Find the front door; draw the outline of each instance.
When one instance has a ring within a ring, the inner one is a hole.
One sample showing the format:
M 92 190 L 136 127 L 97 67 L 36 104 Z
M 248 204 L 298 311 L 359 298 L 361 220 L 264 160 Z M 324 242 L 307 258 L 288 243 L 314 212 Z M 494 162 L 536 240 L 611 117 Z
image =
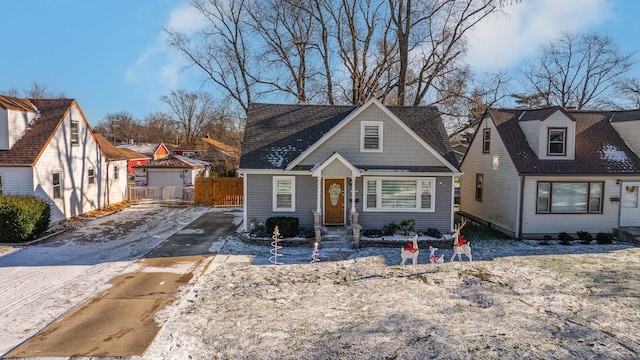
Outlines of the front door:
M 325 224 L 344 224 L 345 214 L 344 200 L 345 190 L 345 179 L 325 179 L 324 192 L 324 202 Z
M 640 182 L 623 182 L 621 187 L 620 216 L 620 226 L 625 227 L 640 226 L 640 198 L 639 194 L 640 188 Z

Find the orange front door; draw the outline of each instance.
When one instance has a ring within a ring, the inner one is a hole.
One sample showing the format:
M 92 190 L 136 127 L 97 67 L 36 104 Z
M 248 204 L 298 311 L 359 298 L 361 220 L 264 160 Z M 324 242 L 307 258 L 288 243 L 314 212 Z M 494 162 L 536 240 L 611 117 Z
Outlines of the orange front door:
M 345 179 L 325 179 L 324 194 L 325 224 L 344 224 L 345 210 L 344 205 L 345 183 Z

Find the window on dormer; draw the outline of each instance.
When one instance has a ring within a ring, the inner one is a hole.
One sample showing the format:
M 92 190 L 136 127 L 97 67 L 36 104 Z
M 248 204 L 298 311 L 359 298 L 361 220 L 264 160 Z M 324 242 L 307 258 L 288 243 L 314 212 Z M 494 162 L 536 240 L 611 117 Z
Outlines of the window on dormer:
M 382 133 L 383 127 L 381 122 L 363 122 L 361 128 L 361 151 L 373 151 L 377 152 L 382 151 Z
M 566 128 L 550 128 L 548 131 L 548 155 L 566 155 Z
M 490 151 L 490 144 L 491 130 L 490 128 L 486 128 L 483 132 L 483 153 L 489 153 Z

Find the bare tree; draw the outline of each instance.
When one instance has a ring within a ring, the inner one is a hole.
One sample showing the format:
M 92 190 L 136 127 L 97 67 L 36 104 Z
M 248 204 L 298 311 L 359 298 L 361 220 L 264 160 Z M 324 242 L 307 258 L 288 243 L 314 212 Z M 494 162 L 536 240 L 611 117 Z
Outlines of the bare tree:
M 160 100 L 167 104 L 178 123 L 185 137 L 185 141 L 190 142 L 203 135 L 203 128 L 214 113 L 215 107 L 215 102 L 210 94 L 202 92 L 189 92 L 185 90 L 172 91 L 169 95 L 162 96 Z
M 541 47 L 539 56 L 523 71 L 525 82 L 535 90 L 534 94 L 546 95 L 545 101 L 546 105 L 557 105 L 582 109 L 589 107 L 599 107 L 605 104 L 608 94 L 635 63 L 632 58 L 633 54 L 626 54 L 620 51 L 618 47 L 610 37 L 596 34 L 577 34 L 563 33 L 562 37 Z
M 161 112 L 157 112 L 146 115 L 143 121 L 144 127 L 140 139 L 148 142 L 159 143 L 161 142 L 166 143 L 170 143 L 176 141 L 176 137 L 178 134 L 178 123 L 170 117 L 167 113 Z
M 130 139 L 135 139 L 141 132 L 141 126 L 133 117 L 130 113 L 124 112 L 119 112 L 115 113 L 107 113 L 102 121 L 92 128 L 94 132 L 102 135 L 106 138 L 112 141 L 114 145 L 127 142 Z
M 169 28 L 164 30 L 169 38 L 169 44 L 177 49 L 189 59 L 191 66 L 195 66 L 206 73 L 209 80 L 215 84 L 228 96 L 246 112 L 249 103 L 253 101 L 252 93 L 255 81 L 248 71 L 251 67 L 247 31 L 246 19 L 248 15 L 246 11 L 245 0 L 190 0 L 191 6 L 198 10 L 208 21 L 207 27 L 193 34 L 187 34 Z
M 4 94 L 8 96 L 17 97 L 36 99 L 61 98 L 67 97 L 63 92 L 51 90 L 45 84 L 34 81 L 29 89 L 21 90 L 15 87 L 12 87 L 2 92 Z
M 634 108 L 636 109 L 640 108 L 640 78 L 626 78 L 619 81 L 616 85 L 616 93 L 620 94 L 621 99 L 620 103 L 620 107 Z M 615 108 L 616 104 L 613 104 Z

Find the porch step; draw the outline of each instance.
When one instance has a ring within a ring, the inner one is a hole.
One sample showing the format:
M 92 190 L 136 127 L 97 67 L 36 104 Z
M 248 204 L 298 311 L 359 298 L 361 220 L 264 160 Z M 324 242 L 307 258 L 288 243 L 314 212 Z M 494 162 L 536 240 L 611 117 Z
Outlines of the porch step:
M 614 229 L 614 233 L 620 241 L 623 241 L 636 246 L 640 246 L 640 228 L 636 227 L 631 228 L 620 228 Z
M 323 249 L 329 249 L 327 248 L 336 249 L 349 249 L 353 248 L 353 241 L 351 240 L 329 240 L 327 241 L 323 239 L 321 245 Z

